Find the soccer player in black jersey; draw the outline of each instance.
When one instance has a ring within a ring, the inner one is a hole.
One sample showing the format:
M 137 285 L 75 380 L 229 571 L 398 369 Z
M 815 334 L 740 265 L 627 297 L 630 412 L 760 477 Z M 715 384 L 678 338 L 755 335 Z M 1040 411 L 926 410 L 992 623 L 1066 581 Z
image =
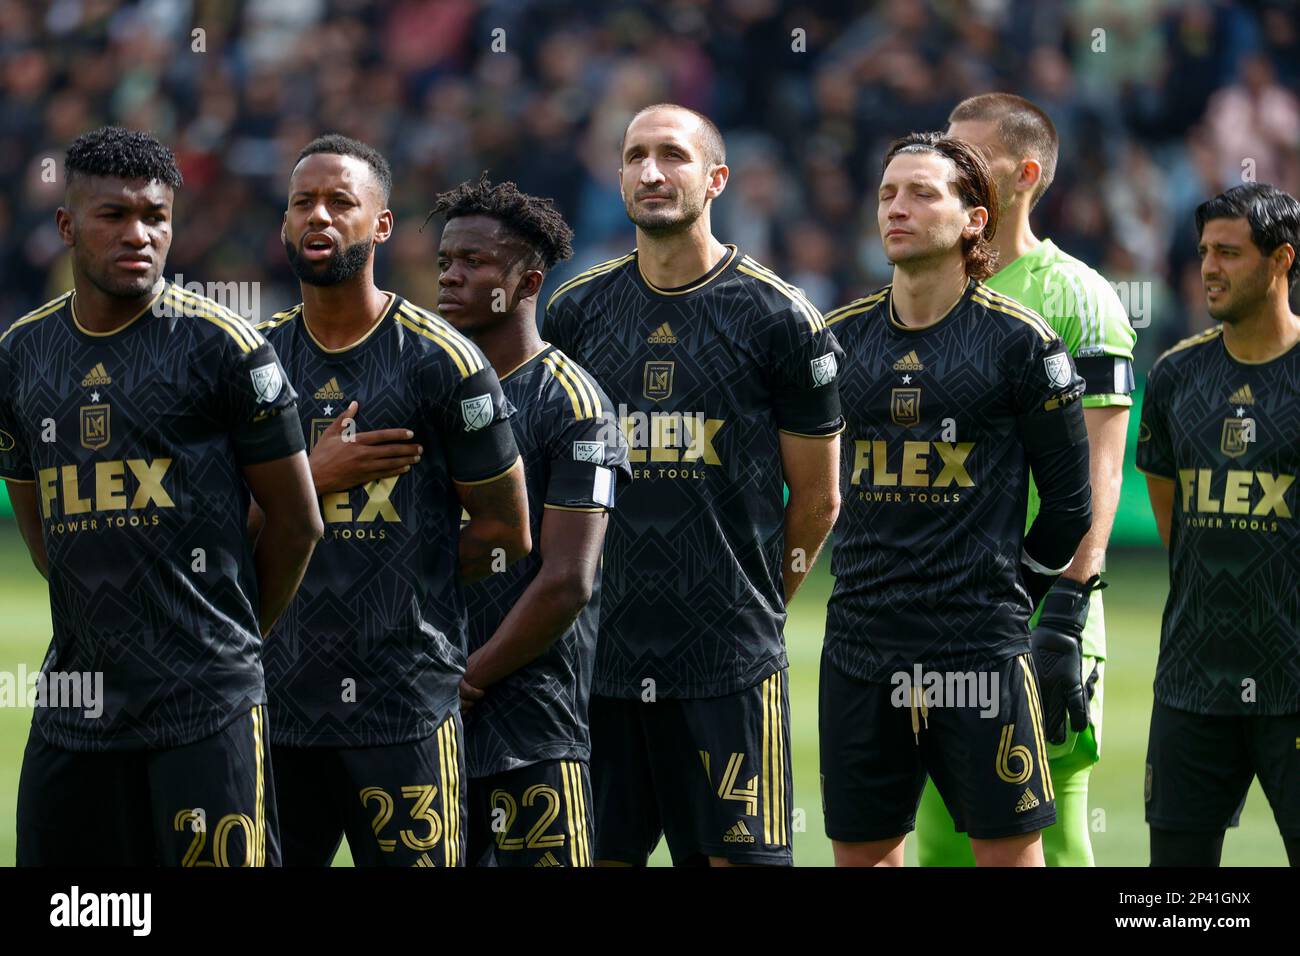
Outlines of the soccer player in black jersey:
M 638 241 L 633 253 L 592 268 L 560 287 L 549 301 L 543 336 L 588 370 L 617 404 L 629 441 L 634 479 L 610 519 L 590 721 L 598 862 L 642 865 L 664 833 L 676 864 L 790 864 L 790 747 L 784 627 L 786 609 L 821 547 L 838 510 L 839 403 L 835 379 L 842 354 L 820 314 L 797 289 L 710 232 L 710 207 L 728 183 L 723 141 L 713 122 L 687 108 L 660 104 L 639 112 L 625 132 L 620 162 L 621 192 Z M 782 480 L 789 486 L 789 503 L 783 507 Z
M 438 316 L 374 286 L 374 250 L 392 235 L 389 165 L 373 147 L 333 134 L 304 146 L 292 172 L 282 234 L 287 254 L 301 284 L 303 302 L 262 326 L 303 395 L 301 411 L 326 530 L 299 593 L 268 642 L 266 660 L 276 784 L 282 810 L 285 865 L 326 865 L 346 834 L 354 861 L 362 865 L 456 866 L 464 863 L 464 760 L 458 689 L 466 656 L 465 606 L 459 578 L 471 580 L 506 567 L 531 549 L 522 469 L 497 376 L 478 348 Z M 460 530 L 462 506 L 471 520 Z
M 961 831 L 967 833 L 978 865 L 1043 865 L 1039 831 L 1055 819 L 1035 661 L 1031 658 L 1028 622 L 1036 590 L 1066 567 L 1090 523 L 1089 460 L 1080 397 L 1085 389 L 1063 344 L 1041 317 L 979 282 L 993 271 L 988 241 L 996 230 L 997 191 L 983 159 L 966 144 L 934 134 L 913 134 L 895 142 L 886 155 L 878 197 L 878 223 L 894 272 L 892 285 L 827 315 L 847 355 L 839 381 L 846 424 L 841 511 L 831 569 L 837 580 L 829 605 L 821 677 L 821 765 L 826 826 L 839 865 L 899 865 L 928 773 Z M 1030 472 L 1043 502 L 1030 528 L 1024 531 Z M 1072 681 L 1079 682 L 1077 643 Z
M 73 265 L 73 290 L 12 323 L 0 336 L 0 463 L 22 535 L 49 585 L 54 636 L 42 670 L 47 685 L 103 687 L 95 706 L 73 707 L 51 699 L 36 708 L 19 782 L 17 852 L 18 865 L 276 865 L 279 855 L 267 750 L 262 638 L 293 596 L 321 529 L 291 385 L 287 383 L 272 347 L 239 316 L 162 278 L 172 235 L 172 199 L 182 180 L 171 152 L 147 134 L 105 127 L 78 138 L 66 154 L 66 199 L 55 219 Z M 264 504 L 265 529 L 254 550 L 244 533 L 250 490 Z
M 1150 500 L 1160 534 L 1170 553 L 1170 588 L 1162 623 L 1145 777 L 1145 796 L 1152 866 L 1218 866 L 1226 828 L 1257 776 L 1272 807 L 1292 867 L 1300 864 L 1300 589 L 1300 534 L 1295 516 L 1300 506 L 1300 320 L 1287 301 L 1300 275 L 1300 201 L 1268 184 L 1243 184 L 1200 205 L 1195 215 L 1208 312 L 1222 324 L 1181 342 L 1158 359 L 1149 374 L 1138 439 L 1137 466 L 1146 473 Z
M 485 177 L 439 195 L 434 212 L 447 216 L 438 252 L 440 280 L 439 312 L 480 346 L 499 374 L 526 473 L 534 552 L 502 574 L 490 575 L 467 589 L 470 655 L 460 690 L 465 717 L 470 827 L 468 861 L 486 866 L 590 866 L 593 854 L 587 713 L 596 643 L 602 550 L 618 479 L 630 480 L 626 444 L 609 399 L 581 367 L 538 335 L 535 312 L 545 270 L 571 255 L 572 232 L 550 201 L 520 193 L 512 182 L 493 185 Z

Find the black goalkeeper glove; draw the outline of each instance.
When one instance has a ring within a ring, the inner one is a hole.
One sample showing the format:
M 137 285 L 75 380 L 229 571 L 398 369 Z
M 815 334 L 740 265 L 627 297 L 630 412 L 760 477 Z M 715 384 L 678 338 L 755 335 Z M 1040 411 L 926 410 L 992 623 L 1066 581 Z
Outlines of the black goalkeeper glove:
M 1082 636 L 1089 609 L 1091 592 L 1105 587 L 1097 575 L 1084 584 L 1060 577 L 1044 597 L 1040 617 L 1030 636 L 1031 649 L 1041 689 L 1045 729 L 1049 743 L 1062 744 L 1067 736 L 1065 722 L 1068 713 L 1070 729 L 1080 733 L 1088 726 L 1089 702 L 1096 683 L 1096 672 L 1085 682 L 1082 673 Z

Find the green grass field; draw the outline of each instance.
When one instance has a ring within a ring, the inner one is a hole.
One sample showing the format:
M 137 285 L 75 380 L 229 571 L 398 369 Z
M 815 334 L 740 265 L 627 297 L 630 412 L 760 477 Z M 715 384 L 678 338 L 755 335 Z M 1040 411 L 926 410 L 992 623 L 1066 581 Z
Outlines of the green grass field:
M 1142 803 L 1143 769 L 1160 614 L 1166 590 L 1164 555 L 1144 550 L 1112 554 L 1106 599 L 1109 639 L 1103 759 L 1092 778 L 1091 809 L 1097 862 L 1102 866 L 1146 865 L 1148 843 Z M 795 603 L 787 631 L 790 657 L 796 817 L 795 858 L 798 865 L 830 865 L 832 849 L 823 832 L 818 787 L 817 719 L 817 683 L 824 610 L 831 583 L 823 560 Z M 39 667 L 51 635 L 45 585 L 31 565 L 12 522 L 0 523 L 0 670 L 12 672 L 23 662 L 29 670 Z M 29 709 L 0 708 L 0 865 L 12 865 L 14 858 L 14 815 L 19 768 L 31 718 Z M 1229 833 L 1224 852 L 1225 865 L 1285 865 L 1285 856 L 1267 803 L 1257 785 L 1252 789 L 1239 829 Z M 666 849 L 661 845 L 654 862 L 668 862 Z M 349 863 L 345 844 L 338 863 Z M 909 844 L 909 863 L 915 858 Z

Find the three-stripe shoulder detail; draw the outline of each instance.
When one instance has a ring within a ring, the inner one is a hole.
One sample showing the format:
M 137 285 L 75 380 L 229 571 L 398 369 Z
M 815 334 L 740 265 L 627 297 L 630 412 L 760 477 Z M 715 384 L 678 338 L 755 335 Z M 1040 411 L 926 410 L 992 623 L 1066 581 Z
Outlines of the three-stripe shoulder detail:
M 17 328 L 34 323 L 55 313 L 67 303 L 73 293 L 69 290 L 61 295 L 15 320 L 7 329 L 0 333 L 0 341 L 4 340 Z
M 1222 335 L 1222 326 L 1216 326 L 1212 328 L 1183 339 L 1176 343 L 1170 348 L 1162 353 L 1156 360 L 1158 362 L 1173 354 L 1199 345 L 1206 344 L 1215 340 Z
M 736 268 L 738 272 L 758 279 L 776 288 L 789 298 L 802 313 L 813 331 L 820 331 L 826 328 L 827 324 L 821 313 L 800 290 L 783 279 L 770 269 L 745 254 Z
M 265 339 L 246 319 L 209 298 L 196 294 L 170 284 L 163 298 L 164 304 L 186 316 L 202 318 L 226 332 L 244 353 L 251 352 L 265 344 Z
M 264 333 L 294 320 L 301 314 L 303 304 L 299 303 L 290 309 L 272 314 L 270 319 L 254 325 L 255 330 Z
M 1011 316 L 1033 327 L 1045 343 L 1059 337 L 1041 316 L 1016 301 L 981 284 L 977 286 L 971 297 L 973 301 L 988 308 Z
M 619 267 L 635 259 L 635 253 L 631 253 L 624 256 L 603 262 L 589 268 L 563 283 L 548 299 L 546 309 L 550 309 L 553 304 L 563 295 L 571 290 Z
M 543 356 L 542 362 L 567 393 L 573 408 L 575 420 L 583 420 L 601 417 L 604 413 L 600 390 L 587 373 L 575 364 L 561 350 L 556 349 Z
M 887 286 L 876 292 L 855 300 L 826 314 L 825 320 L 828 327 L 856 315 L 862 314 L 871 310 L 887 297 L 891 287 Z
M 485 365 L 477 350 L 469 341 L 442 318 L 408 302 L 402 301 L 394 312 L 397 321 L 411 331 L 437 344 L 453 361 L 463 378 L 467 378 L 483 369 Z

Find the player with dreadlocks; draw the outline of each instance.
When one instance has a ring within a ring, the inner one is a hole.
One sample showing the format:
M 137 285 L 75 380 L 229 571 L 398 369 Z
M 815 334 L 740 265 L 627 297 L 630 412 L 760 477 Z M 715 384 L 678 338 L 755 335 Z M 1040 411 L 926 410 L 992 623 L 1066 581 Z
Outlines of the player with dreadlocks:
M 485 175 L 440 195 L 432 213 L 447 217 L 438 252 L 440 278 L 439 313 L 478 345 L 497 371 L 506 397 L 516 409 L 510 420 L 524 463 L 534 550 L 526 559 L 473 585 L 467 592 L 470 654 L 460 689 L 466 734 L 470 863 L 503 866 L 591 865 L 588 703 L 594 663 L 602 551 L 617 479 L 631 480 L 626 446 L 608 398 L 587 372 L 538 335 L 535 312 L 546 271 L 571 255 L 572 231 L 549 200 L 521 193 L 511 181 L 492 185 Z

